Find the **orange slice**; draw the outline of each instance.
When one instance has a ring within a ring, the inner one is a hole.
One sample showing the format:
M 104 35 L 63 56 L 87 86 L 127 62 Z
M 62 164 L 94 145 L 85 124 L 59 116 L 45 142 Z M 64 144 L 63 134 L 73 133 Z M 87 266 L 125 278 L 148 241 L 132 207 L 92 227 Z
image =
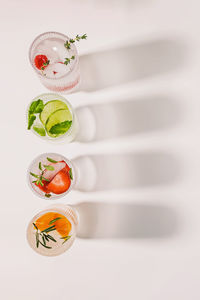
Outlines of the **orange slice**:
M 41 231 L 48 228 L 49 227 L 55 225 L 55 227 L 58 233 L 63 237 L 68 236 L 70 231 L 71 231 L 71 224 L 68 219 L 64 216 L 58 213 L 51 212 L 47 212 L 49 213 L 46 213 L 37 219 L 35 223 L 38 229 Z M 53 220 L 57 218 L 62 218 L 56 221 L 51 224 L 48 224 Z

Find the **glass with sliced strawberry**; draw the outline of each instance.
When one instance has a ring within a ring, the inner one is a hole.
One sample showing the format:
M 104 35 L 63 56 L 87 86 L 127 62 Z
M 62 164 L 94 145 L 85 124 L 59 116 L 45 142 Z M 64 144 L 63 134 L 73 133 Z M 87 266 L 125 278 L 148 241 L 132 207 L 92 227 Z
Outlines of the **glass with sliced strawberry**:
M 70 206 L 61 204 L 57 204 L 56 206 L 52 206 L 42 211 L 35 215 L 29 223 L 27 230 L 27 239 L 29 244 L 33 250 L 42 255 L 49 256 L 56 256 L 61 254 L 68 250 L 72 245 L 75 239 L 77 230 L 78 222 L 78 217 L 75 209 Z
M 78 55 L 75 43 L 83 39 L 87 38 L 87 34 L 81 35 L 77 35 L 73 38 L 69 38 L 69 37 L 63 34 L 56 32 L 47 32 L 38 36 L 33 42 L 30 48 L 29 54 L 29 58 L 32 66 L 35 71 L 39 77 L 43 85 L 44 85 L 49 89 L 53 91 L 62 92 L 70 92 L 74 90 L 78 85 L 80 81 L 80 72 Z
M 52 153 L 46 153 L 37 157 L 31 164 L 28 170 L 28 181 L 31 188 L 37 195 L 43 198 L 48 199 L 54 199 L 62 197 L 68 193 L 74 185 L 75 179 L 74 169 L 72 163 L 67 159 L 60 154 Z

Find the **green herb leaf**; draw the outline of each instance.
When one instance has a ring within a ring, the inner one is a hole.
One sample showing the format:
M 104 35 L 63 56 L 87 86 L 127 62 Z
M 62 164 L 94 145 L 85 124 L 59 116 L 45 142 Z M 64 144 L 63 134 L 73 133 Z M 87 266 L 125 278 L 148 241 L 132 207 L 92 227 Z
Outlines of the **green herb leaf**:
M 71 126 L 72 125 L 72 121 L 66 121 L 59 123 L 51 127 L 49 131 L 52 134 L 63 134 L 67 132 Z
M 45 66 L 49 65 L 50 61 L 49 59 L 47 62 L 43 63 L 43 66 Z
M 37 100 L 32 102 L 29 109 L 29 113 L 32 114 L 41 113 L 43 111 L 44 105 L 43 100 L 39 99 Z
M 39 240 L 39 243 L 44 247 L 48 249 L 51 249 L 52 247 L 47 246 L 44 244 Z
M 32 223 L 36 230 L 38 230 L 38 229 L 35 223 Z
M 46 245 L 46 241 L 44 235 L 42 235 L 42 239 L 45 246 Z
M 51 196 L 51 194 L 45 193 L 45 197 L 50 198 Z
M 57 242 L 51 235 L 47 235 L 47 237 L 51 240 L 55 242 Z
M 31 172 L 30 171 L 30 175 L 31 175 L 36 178 L 39 178 L 39 176 Z
M 71 47 L 70 42 L 67 40 L 64 45 L 67 49 L 70 49 Z
M 46 132 L 44 128 L 40 125 L 36 125 L 38 126 L 34 126 L 33 129 L 33 130 L 41 136 L 46 136 Z
M 66 237 L 61 237 L 61 239 L 64 239 L 63 243 L 61 244 L 63 244 L 72 237 L 70 236 L 64 236 Z
M 38 249 L 39 245 L 39 234 L 37 230 L 36 235 L 36 246 Z
M 42 167 L 41 162 L 39 162 L 39 166 L 38 166 L 41 171 L 42 171 Z
M 47 228 L 42 231 L 41 232 L 41 233 L 45 232 L 46 234 L 48 232 L 56 229 L 54 224 L 53 226 L 51 226 Z
M 49 226 L 50 225 L 57 221 L 58 220 L 62 218 L 60 217 L 58 217 L 54 219 L 49 222 Z
M 48 161 L 54 163 L 56 163 L 59 162 L 52 159 L 47 157 L 47 159 Z
M 43 165 L 45 168 L 46 169 L 50 171 L 53 171 L 54 169 L 54 167 L 49 165 Z
M 72 180 L 73 180 L 72 168 L 70 168 L 69 173 L 71 181 Z
M 48 241 L 49 241 L 48 237 L 45 233 L 44 235 L 45 239 Z
M 28 115 L 28 130 L 30 130 L 36 118 L 37 117 L 33 114 L 36 114 L 42 112 L 43 108 L 44 108 L 44 104 L 42 100 L 40 99 L 37 100 L 32 102 L 29 108 Z
M 28 117 L 28 130 L 30 130 L 32 125 L 33 125 L 34 121 L 35 121 L 36 117 L 35 115 L 29 114 Z
M 72 58 L 65 58 L 64 64 L 68 65 L 71 61 L 72 60 L 76 59 L 75 58 L 74 54 L 73 56 L 70 57 Z
M 41 175 L 41 179 L 45 181 L 49 182 L 50 180 L 42 176 Z

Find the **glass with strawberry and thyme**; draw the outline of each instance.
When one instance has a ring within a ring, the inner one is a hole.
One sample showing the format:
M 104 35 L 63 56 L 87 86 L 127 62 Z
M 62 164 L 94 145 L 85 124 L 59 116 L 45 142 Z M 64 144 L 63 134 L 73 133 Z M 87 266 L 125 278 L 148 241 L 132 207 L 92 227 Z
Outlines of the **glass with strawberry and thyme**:
M 72 245 L 75 239 L 77 230 L 78 222 L 78 217 L 75 210 L 71 207 L 66 205 L 60 204 L 55 205 L 57 206 L 52 206 L 48 209 L 42 211 L 35 215 L 29 223 L 27 230 L 27 239 L 29 244 L 33 250 L 42 255 L 47 256 L 56 256 L 61 254 L 68 250 Z
M 47 94 L 42 94 L 33 99 L 28 108 L 27 113 L 27 120 L 28 124 L 27 129 L 33 131 L 36 135 L 45 139 L 53 141 L 58 140 L 63 140 L 66 142 L 70 142 L 75 139 L 78 133 L 78 122 L 76 114 L 71 105 L 65 98 L 60 95 L 56 94 L 49 93 Z
M 62 197 L 68 193 L 74 185 L 75 181 L 75 175 L 74 169 L 71 162 L 61 155 L 56 153 L 46 153 L 37 157 L 33 161 L 30 166 L 28 170 L 28 182 L 33 192 L 35 192 L 39 196 L 46 199 L 56 199 Z
M 75 44 L 74 43 L 87 38 L 86 33 L 81 36 L 77 34 L 75 38 L 70 38 L 63 34 L 56 32 L 47 32 L 38 36 L 33 42 L 30 48 L 29 52 L 29 56 L 30 62 L 33 68 L 34 69 L 43 85 L 47 87 L 50 90 L 58 92 L 72 92 L 78 85 L 80 81 L 80 72 L 78 54 Z

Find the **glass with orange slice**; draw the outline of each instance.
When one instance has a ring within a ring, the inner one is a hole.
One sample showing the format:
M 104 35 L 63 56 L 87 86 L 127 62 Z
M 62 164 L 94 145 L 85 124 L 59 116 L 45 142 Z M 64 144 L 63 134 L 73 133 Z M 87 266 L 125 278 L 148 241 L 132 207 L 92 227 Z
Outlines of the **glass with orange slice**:
M 65 205 L 61 204 L 57 204 L 56 207 L 52 206 L 48 209 L 43 210 L 34 216 L 30 222 L 27 229 L 27 239 L 31 248 L 41 255 L 48 256 L 56 256 L 61 254 L 68 250 L 74 242 L 76 235 L 78 223 L 78 217 L 76 211 L 70 206 Z
M 46 199 L 56 199 L 62 197 L 68 193 L 74 185 L 75 181 L 75 173 L 74 168 L 72 164 L 68 159 L 61 155 L 56 153 L 45 153 L 40 155 L 34 159 L 29 167 L 28 172 L 28 182 L 31 190 L 39 196 Z

